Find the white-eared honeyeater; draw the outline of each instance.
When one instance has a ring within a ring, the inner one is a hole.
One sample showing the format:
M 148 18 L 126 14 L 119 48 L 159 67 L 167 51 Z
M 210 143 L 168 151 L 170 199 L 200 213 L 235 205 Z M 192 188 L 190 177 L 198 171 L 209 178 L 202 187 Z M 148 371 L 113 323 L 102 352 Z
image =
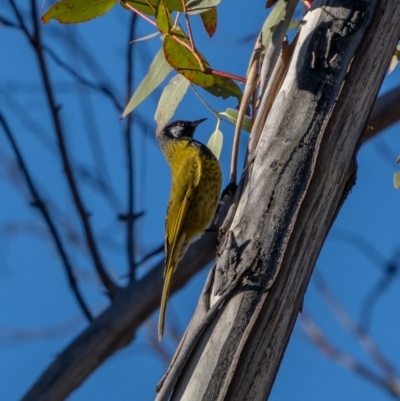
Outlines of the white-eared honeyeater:
M 160 131 L 157 137 L 159 145 L 171 169 L 172 181 L 165 228 L 165 258 L 164 283 L 159 318 L 158 335 L 160 340 L 163 334 L 166 307 L 171 285 L 172 276 L 192 241 L 201 234 L 212 222 L 216 212 L 222 183 L 222 176 L 220 166 L 218 161 L 210 149 L 193 138 L 195 128 L 206 119 L 194 121 L 176 121 L 169 124 Z

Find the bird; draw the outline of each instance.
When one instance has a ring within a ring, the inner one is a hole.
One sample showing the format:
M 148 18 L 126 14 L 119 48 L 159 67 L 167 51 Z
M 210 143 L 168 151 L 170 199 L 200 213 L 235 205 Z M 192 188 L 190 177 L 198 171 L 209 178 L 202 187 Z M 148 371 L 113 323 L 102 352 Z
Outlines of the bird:
M 197 121 L 187 121 L 181 120 L 172 122 L 159 131 L 157 138 L 159 146 L 171 170 L 171 188 L 165 224 L 165 256 L 164 283 L 161 301 L 158 329 L 158 336 L 159 342 L 163 335 L 167 302 L 170 292 L 172 276 L 192 241 L 198 238 L 216 218 L 216 212 L 218 205 L 222 182 L 222 174 L 219 162 L 210 149 L 206 146 L 193 138 L 196 127 L 206 119 L 195 120 Z

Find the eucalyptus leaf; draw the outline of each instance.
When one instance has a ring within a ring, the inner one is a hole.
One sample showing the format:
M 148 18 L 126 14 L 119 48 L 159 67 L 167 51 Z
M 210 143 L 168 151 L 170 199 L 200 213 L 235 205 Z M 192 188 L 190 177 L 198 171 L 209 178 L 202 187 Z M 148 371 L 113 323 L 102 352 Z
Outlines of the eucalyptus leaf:
M 398 45 L 395 50 L 390 62 L 389 67 L 389 74 L 393 72 L 393 71 L 396 67 L 400 61 L 400 45 Z
M 186 3 L 186 7 L 187 13 L 193 15 L 202 13 L 208 10 L 213 7 L 215 7 L 222 1 L 220 0 L 190 0 Z
M 103 15 L 111 9 L 117 2 L 117 0 L 60 0 L 52 5 L 41 18 L 43 23 L 47 23 L 51 20 L 54 19 L 63 24 L 72 24 L 85 22 Z
M 279 0 L 269 14 L 265 21 L 261 30 L 262 34 L 262 43 L 266 51 L 270 43 L 274 27 L 280 22 L 284 15 L 286 6 L 286 2 L 283 0 Z M 251 65 L 252 58 L 250 58 L 249 63 L 246 74 L 247 76 Z
M 168 63 L 165 58 L 163 49 L 161 48 L 156 55 L 150 66 L 147 74 L 142 81 L 134 93 L 124 111 L 121 118 L 123 118 L 131 112 L 153 92 L 165 79 L 172 70 L 172 67 Z
M 180 74 L 178 74 L 172 78 L 168 84 L 164 89 L 160 99 L 158 103 L 156 112 L 154 117 L 159 127 L 163 127 L 170 121 L 174 114 L 178 106 L 186 93 L 190 83 L 185 77 Z
M 207 147 L 211 150 L 218 160 L 220 156 L 223 144 L 223 135 L 221 131 L 217 128 L 216 129 L 212 134 L 209 139 L 207 143 Z
M 400 172 L 396 172 L 394 175 L 394 185 L 395 189 L 400 189 Z
M 227 108 L 225 112 L 219 112 L 218 115 L 223 116 L 228 118 L 229 122 L 233 123 L 231 124 L 235 124 L 237 123 L 238 111 L 234 109 L 230 108 Z M 250 133 L 251 131 L 252 126 L 252 122 L 251 118 L 246 115 L 245 115 L 243 120 L 242 127 L 243 130 Z

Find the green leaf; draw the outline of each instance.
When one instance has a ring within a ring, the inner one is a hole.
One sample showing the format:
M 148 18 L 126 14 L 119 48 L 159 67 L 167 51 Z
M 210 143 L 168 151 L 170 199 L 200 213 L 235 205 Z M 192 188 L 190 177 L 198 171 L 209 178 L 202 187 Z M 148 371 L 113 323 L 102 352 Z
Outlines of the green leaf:
M 397 65 L 400 61 L 400 45 L 398 45 L 395 50 L 390 62 L 389 67 L 389 74 L 393 72 Z
M 164 89 L 160 99 L 158 103 L 156 112 L 154 117 L 159 127 L 163 127 L 170 121 L 174 114 L 178 106 L 186 93 L 189 86 L 189 81 L 182 75 L 178 74 L 172 78 L 168 84 Z
M 400 172 L 396 172 L 394 175 L 394 185 L 395 189 L 400 189 Z
M 265 47 L 265 51 L 267 49 L 271 40 L 273 29 L 281 20 L 283 18 L 286 6 L 285 0 L 279 0 L 269 14 L 263 25 L 261 30 L 262 34 L 262 43 Z M 247 75 L 249 71 L 251 64 L 251 57 L 249 63 L 246 74 Z
M 127 8 L 124 4 L 125 2 L 129 4 L 134 8 L 146 14 L 151 16 L 155 16 L 155 14 L 159 0 L 121 0 L 122 7 Z M 182 0 L 164 0 L 165 6 L 170 12 L 175 11 L 183 12 Z
M 111 9 L 117 2 L 117 0 L 61 0 L 52 5 L 42 17 L 41 19 L 43 23 L 47 23 L 51 20 L 54 19 L 63 24 L 74 23 L 82 23 L 103 15 Z
M 156 23 L 158 28 L 160 32 L 166 34 L 170 32 L 173 22 L 171 15 L 165 4 L 164 0 L 159 0 L 159 2 L 157 6 L 155 15 L 156 19 Z
M 284 15 L 286 6 L 286 0 L 279 0 L 278 2 L 271 11 L 268 16 L 263 25 L 262 30 L 262 42 L 266 49 L 267 49 L 271 39 L 272 35 L 273 27 L 277 25 L 282 19 Z
M 225 112 L 219 112 L 218 115 L 227 117 L 229 121 L 230 122 L 235 125 L 236 125 L 237 122 L 238 112 L 237 110 L 231 108 L 227 108 Z M 252 126 L 252 122 L 251 118 L 246 115 L 245 114 L 242 125 L 242 130 L 243 130 L 250 133 L 251 131 Z
M 207 147 L 211 150 L 217 159 L 221 158 L 220 157 L 221 152 L 223 144 L 223 136 L 222 132 L 218 129 L 218 125 L 217 127 L 210 137 L 207 143 Z
M 294 20 L 292 19 L 288 27 L 288 31 L 296 29 L 300 28 L 301 22 L 300 20 Z M 272 33 L 275 29 L 277 27 L 277 23 L 270 28 L 271 32 Z
M 222 1 L 220 0 L 190 0 L 186 3 L 186 7 L 187 13 L 192 15 L 202 13 L 213 7 L 215 7 Z
M 210 38 L 213 36 L 217 28 L 217 9 L 214 7 L 205 12 L 200 14 L 201 19 L 204 27 Z
M 149 1 L 143 0 L 134 0 L 124 1 L 122 0 L 120 4 L 121 4 L 122 7 L 127 8 L 124 4 L 125 2 L 132 6 L 134 8 L 140 11 L 145 14 L 149 15 L 154 16 L 155 14 L 156 7 L 158 3 L 158 0 L 147 0 Z
M 182 44 L 177 42 L 174 38 L 169 35 L 167 35 L 164 40 L 163 46 L 166 59 L 171 66 L 193 83 L 204 88 L 215 96 L 221 97 L 225 99 L 231 96 L 241 99 L 241 90 L 233 80 L 224 77 L 216 76 L 208 72 L 201 71 L 200 64 L 192 52 Z M 181 41 L 188 42 L 182 31 L 174 31 L 174 33 Z M 201 59 L 206 70 L 211 68 L 210 66 L 203 56 L 200 54 Z
M 131 98 L 122 115 L 122 119 L 131 112 L 157 88 L 164 80 L 172 70 L 172 69 L 165 59 L 163 49 L 161 48 L 156 55 L 154 59 L 149 68 L 148 72 Z
M 169 11 L 175 11 L 182 12 L 183 10 L 182 4 L 182 0 L 164 0 Z
M 137 43 L 143 41 L 149 40 L 160 35 L 160 31 L 159 33 L 158 31 L 153 33 L 136 39 L 129 43 Z

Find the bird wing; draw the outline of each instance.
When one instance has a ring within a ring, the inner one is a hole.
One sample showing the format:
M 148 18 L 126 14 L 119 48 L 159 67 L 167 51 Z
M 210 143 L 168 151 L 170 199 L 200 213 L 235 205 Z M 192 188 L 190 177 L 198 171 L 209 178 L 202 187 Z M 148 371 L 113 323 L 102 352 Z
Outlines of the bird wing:
M 175 252 L 179 252 L 179 247 L 182 246 L 180 239 L 185 218 L 200 181 L 201 167 L 201 163 L 199 162 L 197 153 L 186 157 L 178 170 L 173 174 L 173 178 L 170 203 L 169 203 L 166 222 L 165 238 L 166 254 L 165 274 L 171 268 L 175 269 L 174 260 Z

